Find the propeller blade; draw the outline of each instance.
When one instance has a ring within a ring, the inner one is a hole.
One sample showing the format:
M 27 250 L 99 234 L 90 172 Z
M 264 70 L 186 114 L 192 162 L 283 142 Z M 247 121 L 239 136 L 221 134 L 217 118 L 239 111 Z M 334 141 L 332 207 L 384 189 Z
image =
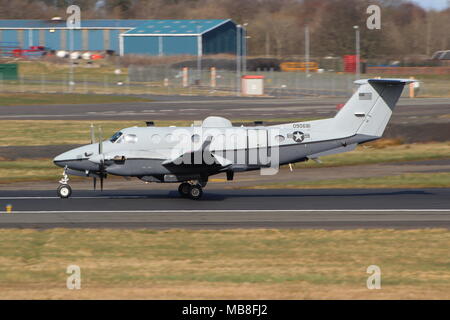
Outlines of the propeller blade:
M 99 170 L 100 172 L 100 188 L 102 192 L 103 190 L 103 181 L 105 176 L 104 165 L 103 150 L 102 133 L 102 129 L 103 128 L 99 127 L 98 140 L 99 138 L 98 147 L 98 151 L 100 158 Z
M 95 143 L 95 133 L 94 128 L 95 130 L 93 123 L 91 123 L 90 128 L 91 144 Z
M 102 137 L 102 129 L 103 128 L 99 127 L 99 138 L 98 136 L 99 140 L 99 154 L 102 154 L 103 152 Z
M 93 179 L 93 186 L 95 192 L 96 189 L 97 179 L 95 176 Z

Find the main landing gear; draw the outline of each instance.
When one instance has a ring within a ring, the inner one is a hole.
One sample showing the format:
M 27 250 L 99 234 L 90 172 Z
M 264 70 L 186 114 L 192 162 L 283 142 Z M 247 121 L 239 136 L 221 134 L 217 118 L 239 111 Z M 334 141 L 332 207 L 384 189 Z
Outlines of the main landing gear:
M 67 166 L 66 168 L 65 166 L 63 174 L 63 178 L 59 181 L 60 184 L 58 188 L 57 189 L 57 193 L 60 198 L 68 198 L 71 196 L 72 192 L 72 190 L 68 183 L 69 179 L 68 175 L 66 173 Z
M 179 186 L 178 190 L 181 196 L 191 198 L 189 199 L 197 200 L 201 198 L 203 193 L 202 188 L 207 184 L 205 183 L 194 182 L 192 183 L 184 182 Z

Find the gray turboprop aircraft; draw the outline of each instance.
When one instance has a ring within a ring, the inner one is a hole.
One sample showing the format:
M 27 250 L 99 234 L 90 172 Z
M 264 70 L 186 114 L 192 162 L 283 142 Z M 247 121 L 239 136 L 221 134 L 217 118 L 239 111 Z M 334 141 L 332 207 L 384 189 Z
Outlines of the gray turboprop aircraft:
M 110 175 L 129 177 L 136 177 L 146 182 L 173 183 L 177 182 L 181 183 L 178 189 L 181 195 L 193 199 L 199 199 L 202 195 L 202 188 L 206 186 L 209 176 L 225 172 L 228 180 L 233 180 L 234 173 L 260 169 L 262 174 L 275 174 L 279 166 L 304 161 L 311 159 L 318 161 L 319 157 L 354 150 L 358 144 L 379 139 L 382 135 L 405 85 L 414 81 L 402 79 L 371 79 L 355 81 L 360 86 L 334 118 L 291 123 L 271 126 L 233 127 L 230 121 L 221 117 L 207 117 L 200 126 L 182 127 L 133 127 L 120 130 L 108 140 L 95 143 L 93 127 L 91 125 L 91 144 L 68 151 L 54 158 L 54 163 L 65 169 L 58 190 L 58 195 L 63 199 L 71 196 L 72 190 L 68 183 L 68 175 L 93 177 L 95 190 L 98 178 L 103 191 L 103 179 Z

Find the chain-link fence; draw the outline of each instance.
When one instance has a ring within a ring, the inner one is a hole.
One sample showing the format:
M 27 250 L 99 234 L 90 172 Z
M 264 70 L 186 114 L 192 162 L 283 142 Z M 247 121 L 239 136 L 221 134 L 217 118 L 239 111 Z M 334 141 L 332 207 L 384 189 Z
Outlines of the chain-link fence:
M 163 85 L 175 88 L 185 88 L 192 87 L 201 90 L 207 91 L 211 94 L 239 94 L 240 83 L 239 79 L 242 74 L 227 70 L 215 70 L 181 69 L 177 70 L 166 67 L 134 66 L 129 66 L 129 75 L 130 81 L 135 82 L 148 83 L 156 85 Z M 311 73 L 307 74 L 303 72 L 281 72 L 270 70 L 268 71 L 247 72 L 246 75 L 259 75 L 264 77 L 264 91 L 266 95 L 273 96 L 302 96 L 315 95 L 346 96 L 352 93 L 353 87 L 354 75 L 330 73 Z
M 143 66 L 131 65 L 128 69 L 128 73 L 116 74 L 98 74 L 94 76 L 78 72 L 63 74 L 37 74 L 25 76 L 21 76 L 16 80 L 3 80 L 0 73 L 0 93 L 69 93 L 92 94 L 145 95 L 149 94 L 168 95 L 199 95 L 232 96 L 241 95 L 241 89 L 240 74 L 229 70 L 200 70 L 193 68 L 185 68 L 175 69 L 168 66 Z M 246 74 L 264 76 L 264 95 L 282 98 L 289 97 L 320 96 L 350 96 L 354 90 L 355 75 L 351 74 L 326 72 L 322 73 L 284 72 L 269 70 L 255 71 Z M 417 97 L 450 97 L 450 80 L 441 79 L 425 80 L 415 90 Z M 408 97 L 410 93 L 407 88 L 403 93 L 403 97 Z M 363 78 L 370 77 L 362 74 Z
M 240 92 L 239 88 L 240 84 L 239 77 L 243 74 L 228 70 L 201 70 L 193 68 L 185 69 L 173 69 L 169 67 L 141 66 L 131 65 L 128 73 L 131 82 L 142 83 L 149 83 L 156 86 L 166 86 L 168 90 L 176 91 L 189 88 L 209 94 L 224 95 L 236 95 Z M 284 97 L 319 96 L 348 96 L 354 93 L 356 76 L 354 74 L 327 72 L 320 73 L 290 72 L 282 72 L 270 70 L 263 70 L 254 72 L 247 72 L 246 75 L 259 75 L 264 77 L 264 93 L 269 96 Z M 450 79 L 421 79 L 414 89 L 415 97 L 450 97 Z M 403 92 L 403 97 L 410 97 L 410 91 L 407 87 Z M 379 75 L 364 75 L 360 78 L 371 78 Z

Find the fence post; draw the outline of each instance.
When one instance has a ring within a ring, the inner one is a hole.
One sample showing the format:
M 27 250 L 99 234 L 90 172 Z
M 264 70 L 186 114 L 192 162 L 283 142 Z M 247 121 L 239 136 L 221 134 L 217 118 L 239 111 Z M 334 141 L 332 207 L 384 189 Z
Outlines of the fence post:
M 414 82 L 409 84 L 409 98 L 415 98 L 415 84 Z M 411 81 L 412 80 L 416 79 L 414 77 L 410 77 Z
M 211 88 L 214 89 L 216 88 L 216 69 L 215 67 L 211 67 L 211 75 L 210 73 L 211 81 Z
M 188 69 L 187 67 L 183 67 L 182 72 L 182 84 L 185 89 L 188 85 Z

